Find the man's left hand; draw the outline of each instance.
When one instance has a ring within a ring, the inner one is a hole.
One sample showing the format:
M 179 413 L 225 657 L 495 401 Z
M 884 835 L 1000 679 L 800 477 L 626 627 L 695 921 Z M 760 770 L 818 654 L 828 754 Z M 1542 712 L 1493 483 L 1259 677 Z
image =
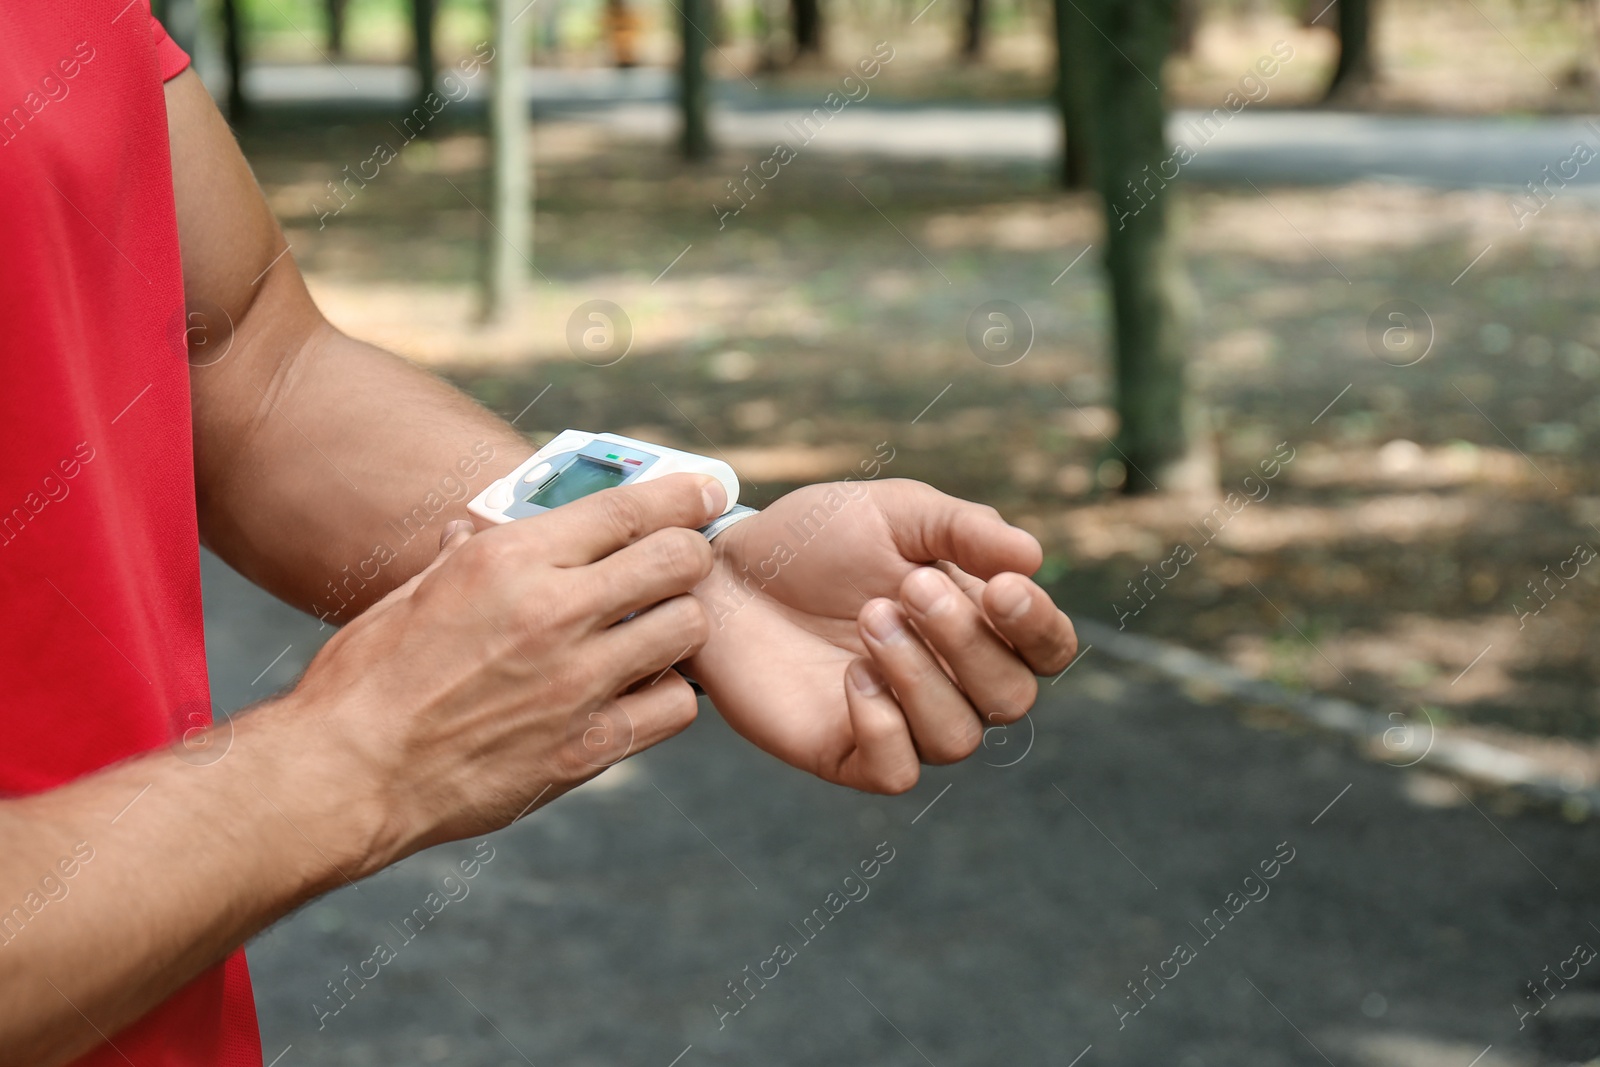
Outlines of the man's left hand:
M 785 761 L 833 782 L 872 792 L 902 793 L 918 781 L 921 763 L 942 764 L 962 760 L 979 747 L 986 729 L 1017 721 L 1037 696 L 1036 674 L 1055 674 L 1071 662 L 1078 644 L 1070 621 L 1029 577 L 1041 564 L 1041 547 L 1031 535 L 1006 523 L 993 508 L 952 498 L 920 482 L 896 480 L 818 484 L 797 490 L 716 538 L 714 571 L 695 591 L 711 617 L 712 637 L 686 665 L 730 724 L 749 740 Z

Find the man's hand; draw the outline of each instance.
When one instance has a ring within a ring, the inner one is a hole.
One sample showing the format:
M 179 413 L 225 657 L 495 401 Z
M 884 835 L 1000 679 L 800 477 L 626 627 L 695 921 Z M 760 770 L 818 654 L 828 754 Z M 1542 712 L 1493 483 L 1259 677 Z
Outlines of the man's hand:
M 726 495 L 717 480 L 694 475 L 674 476 L 596 494 L 545 514 L 471 535 L 470 523 L 457 523 L 434 562 L 338 633 L 318 655 L 290 699 L 316 709 L 324 728 L 355 760 L 389 821 L 384 833 L 400 854 L 442 841 L 496 829 L 580 784 L 626 756 L 678 733 L 693 721 L 697 709 L 690 686 L 670 667 L 703 645 L 709 630 L 703 607 L 688 592 L 711 571 L 712 551 L 695 528 L 723 511 Z M 382 846 L 362 869 L 377 870 L 398 857 Z
M 1069 664 L 1078 646 L 1070 621 L 1028 577 L 1041 563 L 1041 549 L 1031 534 L 1006 524 L 992 508 L 958 500 L 914 481 L 824 483 L 798 490 L 718 537 L 713 574 L 694 591 L 711 617 L 711 637 L 687 666 L 731 725 L 745 737 L 788 763 L 838 783 L 873 792 L 900 793 L 917 783 L 921 763 L 951 763 L 972 754 L 988 728 L 1014 722 L 1027 712 L 1037 694 L 1036 674 L 1053 674 Z
M 703 609 L 688 592 L 709 573 L 712 551 L 695 528 L 722 510 L 725 494 L 715 479 L 677 475 L 640 485 L 609 490 L 537 517 L 471 535 L 469 522 L 451 531 L 435 561 L 339 632 L 318 655 L 294 691 L 193 739 L 150 752 L 53 790 L 0 801 L 0 899 L 9 907 L 39 892 L 41 873 L 68 872 L 63 856 L 88 865 L 72 884 L 70 902 L 40 911 L 0 937 L 0 1063 L 61 1063 L 121 1030 L 271 922 L 310 898 L 436 842 L 501 827 L 624 758 L 684 729 L 696 716 L 694 694 L 670 665 L 702 644 L 709 628 Z
M 345 625 L 428 564 L 439 529 L 467 516 L 466 499 L 526 457 L 530 448 L 515 430 L 424 371 L 333 330 L 313 305 L 290 251 L 233 140 L 191 71 L 171 80 L 166 91 L 191 349 L 197 500 L 203 538 L 222 558 L 259 585 L 333 623 Z M 959 760 L 981 741 L 983 727 L 1013 721 L 1034 699 L 1031 671 L 1059 670 L 1072 646 L 1071 626 L 1026 577 L 1040 563 L 1037 543 L 981 506 L 962 503 L 911 482 L 812 486 L 717 538 L 718 574 L 705 588 L 722 626 L 692 666 L 736 728 L 785 760 L 835 781 L 882 791 L 910 788 L 922 761 Z M 904 641 L 874 639 L 860 622 L 910 620 Z M 914 594 L 925 590 L 930 606 L 958 585 L 967 596 L 924 610 Z M 754 589 L 740 598 L 714 592 L 721 583 Z M 795 554 L 791 562 L 775 562 L 779 541 Z M 788 524 L 816 526 L 814 535 L 788 533 Z M 847 685 L 844 671 L 853 659 L 862 661 Z M 1014 622 L 1004 611 L 1015 602 L 1023 609 Z

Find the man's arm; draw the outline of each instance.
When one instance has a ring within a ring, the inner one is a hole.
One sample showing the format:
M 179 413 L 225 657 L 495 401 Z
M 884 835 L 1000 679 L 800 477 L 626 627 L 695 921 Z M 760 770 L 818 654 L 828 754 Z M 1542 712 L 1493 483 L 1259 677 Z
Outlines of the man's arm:
M 722 493 L 686 476 L 598 495 L 540 519 L 470 535 L 468 522 L 440 553 L 441 534 L 485 480 L 514 466 L 529 451 L 519 434 L 434 377 L 332 330 L 315 309 L 254 180 L 198 78 L 190 71 L 168 83 L 166 95 L 190 332 L 197 488 L 203 537 L 231 564 L 279 596 L 344 624 L 292 692 L 215 731 L 199 750 L 221 757 L 187 761 L 180 750 L 154 752 L 43 794 L 0 802 L 0 1063 L 58 1064 L 117 1034 L 265 926 L 311 897 L 368 875 L 418 848 L 496 828 L 574 787 L 628 753 L 590 751 L 592 715 L 624 720 L 635 752 L 680 731 L 696 714 L 693 693 L 668 666 L 704 639 L 705 614 L 687 593 L 710 570 L 710 549 L 693 529 L 721 510 Z M 380 541 L 393 553 L 373 563 Z
M 533 450 L 514 429 L 450 386 L 395 356 L 346 336 L 327 324 L 312 302 L 288 246 L 233 139 L 199 79 L 191 70 L 168 82 L 166 94 L 191 349 L 197 491 L 203 539 L 228 563 L 277 596 L 342 625 L 427 564 L 447 521 L 470 518 L 464 504 L 492 478 L 510 470 Z
M 696 713 L 695 697 L 670 665 L 704 640 L 709 624 L 690 591 L 710 571 L 710 549 L 694 528 L 721 511 L 726 496 L 713 479 L 676 475 L 587 497 L 548 515 L 476 534 L 456 529 L 434 563 L 333 636 L 292 693 L 216 729 L 195 748 L 157 751 L 43 794 L 0 802 L 0 1064 L 58 1063 L 114 1036 L 254 933 L 306 899 L 368 875 L 421 847 L 494 829 L 689 725 Z
M 373 793 L 351 775 L 344 758 L 283 714 L 265 713 L 242 717 L 220 766 L 196 766 L 166 751 L 126 763 L 58 790 L 0 805 L 0 1063 L 35 1064 L 61 1062 L 114 1035 L 281 914 L 319 893 L 373 871 L 370 858 L 392 852 Z
M 202 531 L 216 552 L 269 591 L 342 624 L 426 563 L 426 525 L 464 516 L 467 497 L 526 457 L 530 449 L 510 427 L 431 375 L 333 330 L 319 315 L 243 158 L 197 78 L 185 73 L 167 89 L 187 297 L 198 324 L 192 374 Z M 877 485 L 867 507 L 850 507 L 789 564 L 773 551 L 787 537 L 785 514 L 800 527 L 831 510 L 832 489 L 818 485 L 795 492 L 718 541 L 718 587 L 762 590 L 760 607 L 719 615 L 716 636 L 692 669 L 736 728 L 771 753 L 835 782 L 886 793 L 914 785 L 919 761 L 947 763 L 969 756 L 990 728 L 1020 718 L 1038 693 L 1032 675 L 1065 667 L 1076 646 L 1069 621 L 1028 577 L 1042 559 L 1038 542 L 988 509 L 932 491 Z M 909 622 L 907 643 L 872 638 L 873 620 Z M 494 450 L 464 487 L 453 472 L 477 448 Z M 942 561 L 967 571 L 960 587 L 916 565 Z M 846 666 L 857 658 L 857 680 L 880 674 L 885 693 L 846 685 Z M 232 349 L 218 359 L 218 307 L 234 322 Z M 919 588 L 938 601 L 958 606 L 929 613 L 917 607 Z

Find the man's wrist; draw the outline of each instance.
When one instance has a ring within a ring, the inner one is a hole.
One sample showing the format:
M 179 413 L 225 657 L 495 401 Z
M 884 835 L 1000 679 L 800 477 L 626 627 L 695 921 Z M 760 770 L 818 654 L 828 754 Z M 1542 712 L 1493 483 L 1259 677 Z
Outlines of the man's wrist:
M 296 691 L 240 719 L 241 728 L 253 735 L 247 741 L 262 763 L 263 792 L 293 827 L 313 845 L 318 893 L 379 871 L 407 854 L 418 831 L 407 824 L 393 798 L 397 790 L 376 772 L 375 764 L 345 732 L 337 711 L 318 695 Z

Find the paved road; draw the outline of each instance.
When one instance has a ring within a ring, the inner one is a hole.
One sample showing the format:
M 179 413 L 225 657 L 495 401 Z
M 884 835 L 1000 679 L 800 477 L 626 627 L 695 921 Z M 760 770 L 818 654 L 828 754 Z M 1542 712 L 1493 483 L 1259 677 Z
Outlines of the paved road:
M 1470 1067 L 1498 1067 L 1587 1059 L 1571 1041 L 1598 1031 L 1571 1009 L 1592 1007 L 1598 960 L 1521 1032 L 1512 1005 L 1524 981 L 1563 965 L 1578 942 L 1600 943 L 1600 867 L 1593 828 L 1467 806 L 1449 785 L 1366 762 L 1321 737 L 1246 725 L 1236 710 L 1205 706 L 1090 651 L 1042 700 L 1031 745 L 1020 728 L 965 766 L 930 770 L 915 791 L 898 799 L 858 796 L 781 767 L 733 735 L 708 708 L 691 730 L 487 841 L 445 845 L 298 911 L 250 947 L 267 1055 L 282 1067 L 306 1064 L 769 1065 L 776 1067 L 1044 1064 Z M 317 646 L 316 624 L 272 602 L 207 556 L 208 645 L 217 700 L 231 708 L 291 679 Z M 866 890 L 807 941 L 803 923 L 861 862 L 893 852 Z M 718 1020 L 729 982 L 762 968 L 782 941 L 793 955 L 738 1015 Z M 327 985 L 372 956 L 381 941 L 396 955 L 341 1008 Z M 403 929 L 406 918 L 441 886 L 458 896 L 417 932 Z M 1145 966 L 1172 976 L 1136 1015 L 1125 983 L 1146 978 Z M 479 846 L 494 855 L 462 889 L 441 879 Z M 1261 863 L 1293 851 L 1270 882 L 1244 881 Z M 1204 922 L 1234 892 L 1238 915 Z M 1168 964 L 1180 942 L 1193 958 Z
M 1579 141 L 1600 156 L 1600 122 L 1591 117 L 1499 118 L 1413 117 L 1249 108 L 1225 120 L 1191 110 L 1173 115 L 1168 135 L 1196 150 L 1184 176 L 1194 180 L 1321 184 L 1367 179 L 1405 181 L 1446 188 L 1518 188 L 1540 178 L 1543 167 L 1569 175 L 1577 193 L 1600 190 L 1600 158 L 1586 164 L 1568 163 Z M 808 153 L 1049 164 L 1058 150 L 1058 120 L 1045 106 L 884 105 L 880 94 L 844 108 L 803 149 Z M 670 142 L 678 128 L 671 77 L 665 70 L 566 70 L 535 68 L 529 72 L 529 104 L 541 117 L 596 124 L 632 136 Z M 385 66 L 263 66 L 251 70 L 246 87 L 253 99 L 275 104 L 344 103 L 405 112 L 412 79 L 407 69 Z M 798 148 L 800 139 L 785 126 L 820 104 L 820 97 L 756 89 L 736 81 L 720 83 L 712 127 L 720 144 L 751 150 L 770 149 L 778 138 Z

